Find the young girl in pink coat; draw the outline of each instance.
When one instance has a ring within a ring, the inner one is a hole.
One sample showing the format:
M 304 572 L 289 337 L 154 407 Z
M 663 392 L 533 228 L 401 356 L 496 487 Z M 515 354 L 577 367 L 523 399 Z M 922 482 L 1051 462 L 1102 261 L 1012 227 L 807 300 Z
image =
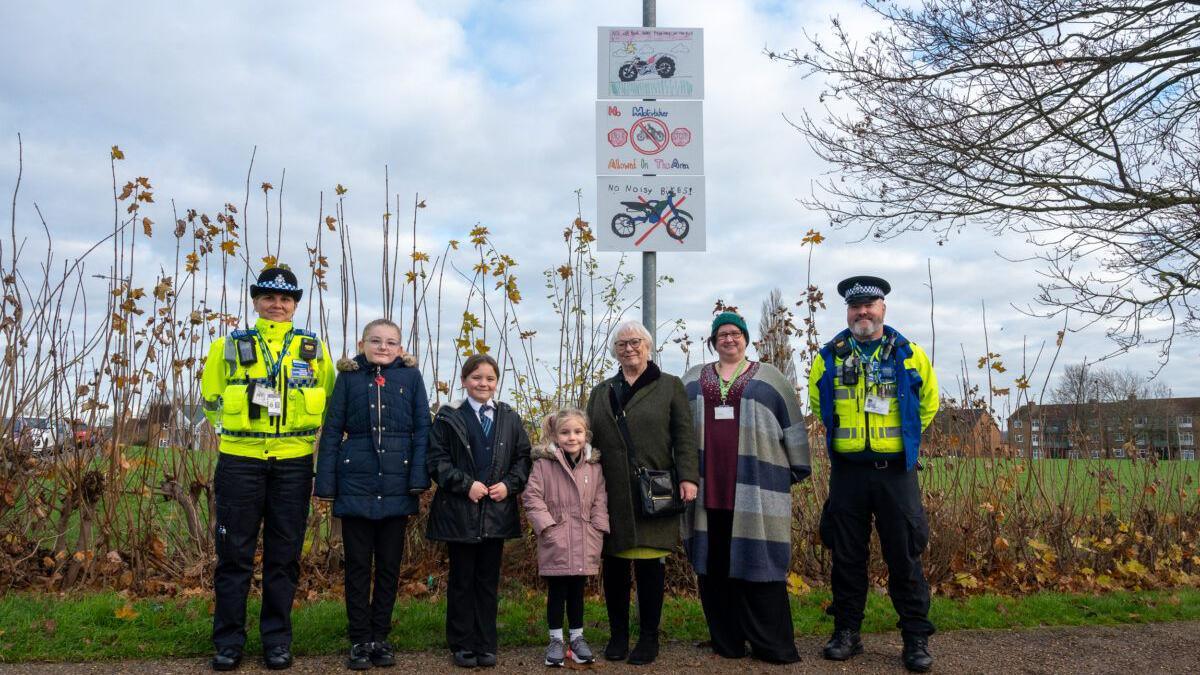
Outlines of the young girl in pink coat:
M 568 643 L 572 659 L 577 663 L 592 663 L 595 657 L 583 636 L 584 603 L 583 599 L 586 577 L 598 574 L 604 534 L 609 530 L 606 492 L 599 451 L 591 447 L 586 415 L 580 409 L 568 408 L 545 417 L 542 422 L 543 444 L 533 450 L 533 467 L 522 497 L 526 513 L 537 536 L 538 570 L 548 583 L 547 613 L 550 641 L 545 657 L 545 665 L 560 666 L 565 662 Z M 563 639 L 563 611 L 565 601 L 569 626 L 568 640 Z

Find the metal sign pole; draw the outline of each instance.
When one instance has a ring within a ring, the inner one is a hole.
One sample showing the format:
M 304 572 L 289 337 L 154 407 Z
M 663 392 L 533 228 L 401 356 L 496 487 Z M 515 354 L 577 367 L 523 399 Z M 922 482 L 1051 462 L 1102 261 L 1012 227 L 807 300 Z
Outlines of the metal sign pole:
M 642 323 L 649 332 L 652 339 L 652 356 L 657 347 L 656 332 L 656 251 L 643 251 L 642 256 Z M 643 27 L 656 27 L 656 0 L 643 0 Z

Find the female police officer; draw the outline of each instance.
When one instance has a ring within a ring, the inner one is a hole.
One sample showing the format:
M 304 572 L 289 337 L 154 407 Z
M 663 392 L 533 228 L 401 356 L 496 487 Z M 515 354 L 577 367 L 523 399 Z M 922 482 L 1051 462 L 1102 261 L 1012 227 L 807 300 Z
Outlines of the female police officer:
M 254 327 L 235 331 L 213 343 L 204 366 L 201 388 L 206 416 L 220 435 L 220 452 L 214 477 L 216 566 L 213 640 L 216 652 L 211 661 L 213 670 L 231 670 L 239 666 L 246 638 L 245 612 L 260 524 L 263 528 L 262 604 L 260 626 L 265 666 L 282 670 L 292 665 L 290 612 L 299 575 L 299 563 L 312 489 L 314 443 L 324 415 L 326 398 L 333 388 L 335 372 L 325 345 L 312 333 L 294 327 L 292 320 L 302 293 L 294 273 L 284 267 L 264 269 L 250 289 L 257 318 Z

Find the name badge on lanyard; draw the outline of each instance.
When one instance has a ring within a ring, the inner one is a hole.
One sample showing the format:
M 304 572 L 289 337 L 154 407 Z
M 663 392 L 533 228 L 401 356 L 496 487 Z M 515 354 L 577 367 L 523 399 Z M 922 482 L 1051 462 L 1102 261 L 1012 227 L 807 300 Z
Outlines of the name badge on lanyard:
M 888 414 L 890 409 L 890 404 L 888 399 L 874 394 L 866 396 L 865 408 L 867 412 L 884 415 Z
M 719 405 L 714 408 L 714 420 L 732 420 L 735 418 L 733 405 Z
M 264 386 L 256 386 L 253 395 L 253 403 L 262 406 L 266 408 L 269 416 L 276 417 L 282 415 L 282 399 L 280 394 L 275 388 Z

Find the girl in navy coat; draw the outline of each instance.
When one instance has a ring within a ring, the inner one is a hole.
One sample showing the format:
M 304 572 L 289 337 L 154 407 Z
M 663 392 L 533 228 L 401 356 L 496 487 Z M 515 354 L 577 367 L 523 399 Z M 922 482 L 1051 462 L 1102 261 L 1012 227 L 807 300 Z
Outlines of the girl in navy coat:
M 426 463 L 431 417 L 422 377 L 413 358 L 402 352 L 400 327 L 387 319 L 378 319 L 366 325 L 356 358 L 340 362 L 338 375 L 321 435 L 318 453 L 315 493 L 320 499 L 333 500 L 333 516 L 341 518 L 345 560 L 345 596 L 351 646 L 347 666 L 355 670 L 394 665 L 393 651 L 388 641 L 408 518 L 418 512 L 420 493 L 431 486 Z

